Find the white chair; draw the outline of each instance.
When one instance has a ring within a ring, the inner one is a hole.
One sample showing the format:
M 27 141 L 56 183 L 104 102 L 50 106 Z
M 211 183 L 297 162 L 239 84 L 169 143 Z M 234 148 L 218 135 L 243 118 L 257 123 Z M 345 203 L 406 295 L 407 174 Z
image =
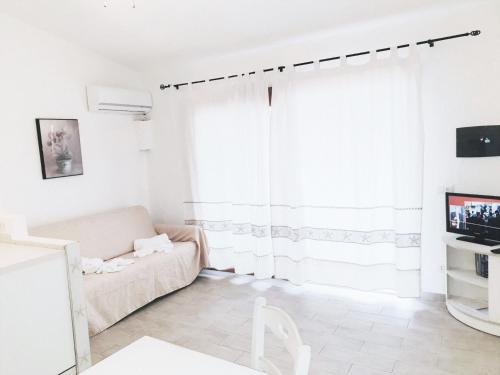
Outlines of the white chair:
M 294 375 L 308 375 L 311 353 L 311 348 L 303 343 L 297 328 L 290 316 L 285 312 L 279 308 L 266 305 L 266 299 L 262 297 L 258 297 L 255 302 L 254 309 L 252 347 L 251 362 L 252 368 L 262 371 L 270 375 L 282 375 L 282 373 L 271 361 L 264 357 L 264 340 L 266 327 L 268 327 L 277 338 L 283 341 L 284 345 L 294 361 Z

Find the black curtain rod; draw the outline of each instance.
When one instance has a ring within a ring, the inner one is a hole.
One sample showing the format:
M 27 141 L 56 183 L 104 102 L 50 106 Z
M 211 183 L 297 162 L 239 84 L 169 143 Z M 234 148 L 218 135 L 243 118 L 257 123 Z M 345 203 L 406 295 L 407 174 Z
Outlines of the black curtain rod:
M 434 47 L 436 42 L 471 36 L 477 36 L 481 34 L 481 30 L 475 30 L 470 32 L 426 40 L 417 42 L 416 45 L 427 45 L 430 47 Z M 227 76 L 195 81 L 190 82 L 191 84 L 195 84 L 233 78 L 240 76 L 245 76 L 245 72 L 241 74 L 236 74 Z M 182 86 L 187 86 L 189 82 L 183 82 L 185 83 L 169 84 L 161 84 L 159 89 L 164 90 L 173 87 L 177 89 Z M 370 50 L 362 52 L 347 54 L 346 58 L 355 57 L 370 54 Z M 263 69 L 263 72 L 269 72 L 276 69 L 281 73 L 286 67 L 281 65 L 276 68 L 271 68 Z M 336 57 L 324 58 L 319 60 L 319 63 L 341 59 L 341 55 Z M 307 62 L 296 63 L 292 65 L 296 67 L 313 64 L 315 61 L 305 61 Z M 389 47 L 385 48 L 377 49 L 376 52 L 381 52 L 388 51 L 392 48 Z M 410 47 L 410 44 L 404 44 L 396 46 L 398 49 Z M 253 71 L 246 74 L 250 75 L 254 74 L 257 72 Z

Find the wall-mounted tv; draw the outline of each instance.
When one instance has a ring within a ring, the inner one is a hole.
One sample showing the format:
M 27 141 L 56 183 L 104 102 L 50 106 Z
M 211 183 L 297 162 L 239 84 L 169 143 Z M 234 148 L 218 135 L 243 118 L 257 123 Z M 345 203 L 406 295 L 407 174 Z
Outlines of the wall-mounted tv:
M 500 197 L 496 196 L 450 193 L 446 193 L 446 205 L 447 231 L 465 235 L 461 237 L 456 238 L 465 241 L 477 243 L 490 246 L 500 245 Z

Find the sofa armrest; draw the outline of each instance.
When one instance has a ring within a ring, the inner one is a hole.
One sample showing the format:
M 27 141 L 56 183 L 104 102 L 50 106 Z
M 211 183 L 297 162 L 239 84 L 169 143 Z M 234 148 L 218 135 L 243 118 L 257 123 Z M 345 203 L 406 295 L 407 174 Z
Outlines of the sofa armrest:
M 155 224 L 155 229 L 158 234 L 166 234 L 172 242 L 195 242 L 200 254 L 200 262 L 203 267 L 208 267 L 208 257 L 209 249 L 203 228 L 195 225 L 181 225 L 159 224 Z
M 191 225 L 182 225 L 160 224 L 155 224 L 154 226 L 157 234 L 166 234 L 172 242 L 196 242 L 199 240 L 200 232 L 201 228 Z

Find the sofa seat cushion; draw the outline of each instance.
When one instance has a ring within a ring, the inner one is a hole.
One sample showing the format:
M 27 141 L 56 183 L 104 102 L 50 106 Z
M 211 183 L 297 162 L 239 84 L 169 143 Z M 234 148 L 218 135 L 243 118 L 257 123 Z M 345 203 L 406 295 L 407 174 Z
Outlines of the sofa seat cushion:
M 168 253 L 155 253 L 142 258 L 133 258 L 133 253 L 125 254 L 122 258 L 132 258 L 136 261 L 120 272 L 104 274 L 94 274 L 84 275 L 84 288 L 86 297 L 89 326 L 89 332 L 91 337 L 104 330 L 134 311 L 157 298 L 190 284 L 196 278 L 203 266 L 200 260 L 200 251 L 194 242 L 175 242 L 173 250 Z
M 154 228 L 152 221 L 146 209 L 141 206 L 134 206 L 114 210 L 97 214 L 32 228 L 30 230 L 30 234 L 34 236 L 72 240 L 80 242 L 80 252 L 82 257 L 91 258 L 100 258 L 106 260 L 131 252 L 133 249 L 133 241 L 140 238 L 150 238 L 157 234 Z

